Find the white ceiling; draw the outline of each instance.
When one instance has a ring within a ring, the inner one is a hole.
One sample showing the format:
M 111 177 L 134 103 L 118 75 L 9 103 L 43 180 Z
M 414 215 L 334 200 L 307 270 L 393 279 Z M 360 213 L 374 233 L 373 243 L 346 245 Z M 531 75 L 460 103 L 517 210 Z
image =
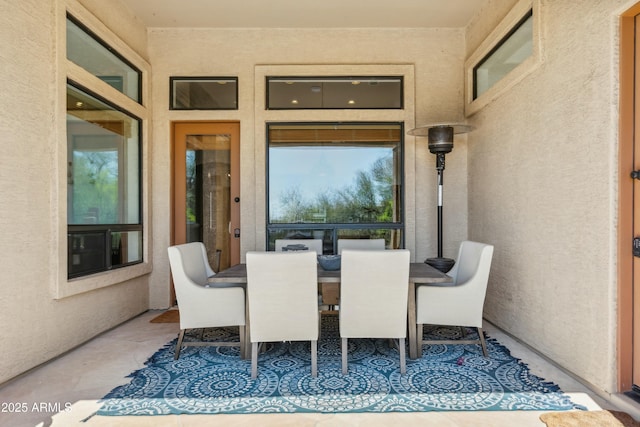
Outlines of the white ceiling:
M 488 0 L 122 0 L 148 27 L 213 27 L 236 28 L 373 28 L 465 27 Z

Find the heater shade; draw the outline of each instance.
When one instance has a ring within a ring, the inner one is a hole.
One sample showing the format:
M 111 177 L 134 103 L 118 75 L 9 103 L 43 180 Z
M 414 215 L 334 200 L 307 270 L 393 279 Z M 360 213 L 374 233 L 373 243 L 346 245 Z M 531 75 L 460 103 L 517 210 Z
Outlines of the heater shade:
M 420 126 L 410 130 L 406 133 L 409 135 L 423 137 L 429 136 L 429 129 L 434 128 L 448 127 L 453 128 L 453 133 L 456 134 L 468 133 L 474 129 L 473 126 L 464 124 L 444 124 L 441 123 L 437 124 L 432 124 Z

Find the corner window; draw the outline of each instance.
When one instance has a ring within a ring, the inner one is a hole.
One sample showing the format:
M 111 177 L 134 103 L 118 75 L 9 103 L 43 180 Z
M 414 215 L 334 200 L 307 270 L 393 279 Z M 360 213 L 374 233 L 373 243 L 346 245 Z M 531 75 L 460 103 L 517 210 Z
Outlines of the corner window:
M 298 124 L 268 124 L 268 226 L 268 248 L 273 251 L 276 239 L 307 238 L 323 239 L 324 253 L 334 253 L 337 238 L 384 238 L 390 248 L 402 248 L 404 223 L 402 173 L 403 168 L 402 141 L 402 125 L 397 123 L 318 123 Z
M 72 17 L 68 15 L 66 23 L 67 59 L 73 62 L 119 91 L 123 93 L 135 101 L 141 104 L 141 83 L 142 73 L 111 47 L 106 44 Z
M 533 22 L 532 11 L 530 11 L 517 26 L 505 37 L 496 46 L 487 56 L 483 58 L 473 71 L 474 75 L 474 99 L 483 94 L 496 83 L 531 56 L 533 52 Z
M 142 262 L 141 179 L 141 151 L 140 134 L 141 120 L 97 97 L 83 88 L 68 83 L 67 88 L 67 144 L 68 150 L 67 195 L 68 251 L 68 277 L 71 278 Z
M 465 115 L 470 116 L 494 101 L 510 90 L 514 86 L 522 81 L 530 74 L 535 71 L 542 62 L 543 58 L 542 52 L 540 0 L 518 0 L 511 10 L 465 62 Z

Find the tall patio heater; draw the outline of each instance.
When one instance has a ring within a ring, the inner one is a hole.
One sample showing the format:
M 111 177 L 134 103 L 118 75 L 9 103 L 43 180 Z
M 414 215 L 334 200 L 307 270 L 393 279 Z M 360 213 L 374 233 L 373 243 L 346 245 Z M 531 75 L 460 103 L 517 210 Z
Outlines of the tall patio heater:
M 436 155 L 436 168 L 438 176 L 437 217 L 438 225 L 438 242 L 437 257 L 433 258 L 427 258 L 424 262 L 445 273 L 453 267 L 455 260 L 443 257 L 443 177 L 445 166 L 445 155 L 453 150 L 453 144 L 454 134 L 460 134 L 469 132 L 474 129 L 472 126 L 463 124 L 432 124 L 418 127 L 408 131 L 409 135 L 421 137 L 428 136 L 428 147 L 431 153 Z

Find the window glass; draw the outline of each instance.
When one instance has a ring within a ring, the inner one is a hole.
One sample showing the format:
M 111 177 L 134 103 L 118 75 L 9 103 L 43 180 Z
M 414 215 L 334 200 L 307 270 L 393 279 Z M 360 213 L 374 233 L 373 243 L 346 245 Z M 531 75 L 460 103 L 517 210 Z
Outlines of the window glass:
M 337 77 L 315 78 L 289 77 L 267 77 L 267 109 L 403 109 L 403 77 Z
M 476 99 L 533 54 L 533 18 L 531 10 L 516 27 L 503 39 L 497 45 L 474 69 L 474 95 L 473 99 Z
M 237 78 L 175 77 L 170 77 L 170 84 L 171 89 L 170 96 L 170 108 L 173 110 L 213 110 L 228 109 L 233 110 L 238 109 L 238 93 Z
M 68 153 L 67 213 L 69 240 L 69 278 L 142 261 L 141 189 L 140 170 L 140 120 L 114 107 L 70 83 L 67 87 L 67 131 Z
M 116 110 L 106 103 L 74 87 L 69 84 L 67 96 L 67 132 L 69 152 L 69 199 L 68 224 L 136 224 L 140 222 L 140 209 L 139 154 L 140 150 L 139 135 L 139 120 L 123 112 Z
M 87 71 L 141 104 L 141 72 L 118 54 L 110 47 L 104 44 L 88 30 L 78 24 L 71 18 L 67 16 L 67 58 Z
M 268 131 L 268 221 L 271 231 L 268 244 L 272 246 L 276 238 L 320 238 L 314 236 L 319 235 L 332 246 L 333 241 L 344 234 L 357 234 L 364 238 L 385 237 L 390 247 L 394 247 L 391 243 L 391 230 L 401 230 L 403 226 L 402 195 L 402 126 L 398 124 L 287 124 L 281 125 L 271 124 Z

